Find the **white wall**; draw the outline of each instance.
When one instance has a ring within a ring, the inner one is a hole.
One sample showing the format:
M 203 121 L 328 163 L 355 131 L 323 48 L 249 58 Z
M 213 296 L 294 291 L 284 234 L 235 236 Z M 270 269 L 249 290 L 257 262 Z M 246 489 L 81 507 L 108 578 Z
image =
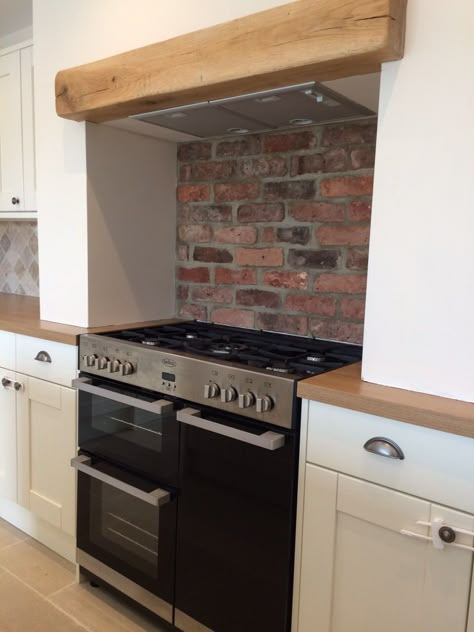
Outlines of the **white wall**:
M 470 0 L 457 0 L 451 3 L 429 0 L 409 0 L 408 5 L 406 53 L 403 60 L 384 65 L 382 73 L 369 264 L 369 273 L 364 343 L 363 378 L 367 381 L 469 401 L 474 401 L 474 118 L 474 3 Z
M 33 23 L 35 47 L 35 89 L 38 205 L 39 217 L 39 248 L 41 317 L 53 321 L 85 326 L 106 324 L 102 320 L 107 312 L 105 296 L 93 290 L 88 282 L 95 279 L 89 264 L 98 260 L 99 253 L 89 249 L 87 202 L 85 125 L 60 119 L 55 113 L 54 78 L 57 70 L 85 63 L 258 11 L 286 3 L 279 0 L 241 0 L 237 3 L 221 2 L 214 0 L 176 0 L 172 3 L 160 0 L 66 0 L 33 0 Z M 114 311 L 114 318 L 122 319 L 120 306 Z

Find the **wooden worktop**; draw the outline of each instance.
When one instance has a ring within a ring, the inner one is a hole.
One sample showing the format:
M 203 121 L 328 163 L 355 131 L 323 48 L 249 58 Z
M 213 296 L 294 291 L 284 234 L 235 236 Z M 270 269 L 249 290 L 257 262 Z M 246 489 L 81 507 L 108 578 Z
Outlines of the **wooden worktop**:
M 474 438 L 474 404 L 446 398 L 365 382 L 361 378 L 361 363 L 357 363 L 317 376 L 312 377 L 299 382 L 297 392 L 299 397 L 406 422 L 468 437 Z
M 154 325 L 167 322 L 163 320 L 132 323 L 125 323 L 93 328 L 84 328 L 57 323 L 40 319 L 39 299 L 34 297 L 0 293 L 0 330 L 44 339 L 77 346 L 79 334 L 88 333 L 100 333 L 122 329 Z

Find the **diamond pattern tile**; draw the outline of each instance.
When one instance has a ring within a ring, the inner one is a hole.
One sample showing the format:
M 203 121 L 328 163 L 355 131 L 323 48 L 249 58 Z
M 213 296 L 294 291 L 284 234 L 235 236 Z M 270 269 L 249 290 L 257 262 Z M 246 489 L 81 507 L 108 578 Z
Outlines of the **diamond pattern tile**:
M 31 296 L 39 296 L 38 243 L 36 222 L 23 221 L 19 222 L 0 221 L 0 292 L 23 294 Z

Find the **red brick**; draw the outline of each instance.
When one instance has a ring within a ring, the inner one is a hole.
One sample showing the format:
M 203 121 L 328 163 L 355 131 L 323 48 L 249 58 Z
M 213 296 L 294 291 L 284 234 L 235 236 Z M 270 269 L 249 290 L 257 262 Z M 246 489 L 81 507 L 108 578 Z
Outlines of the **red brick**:
M 269 271 L 264 273 L 263 278 L 263 284 L 275 287 L 289 289 L 307 289 L 308 285 L 308 274 L 305 272 L 291 272 Z
M 315 234 L 321 245 L 330 245 L 361 246 L 369 244 L 369 236 L 370 230 L 369 226 L 351 225 L 353 226 L 322 226 L 317 229 Z
M 181 308 L 178 315 L 182 318 L 186 318 L 203 320 L 207 320 L 207 307 L 193 304 L 184 304 Z
M 314 197 L 315 193 L 315 184 L 313 180 L 302 180 L 294 181 L 265 182 L 263 186 L 263 195 L 264 199 L 272 201 L 277 200 L 302 199 L 310 199 Z
M 238 207 L 238 220 L 241 222 L 274 222 L 281 221 L 284 217 L 284 205 L 280 203 L 258 204 L 247 204 Z
M 178 147 L 178 160 L 182 161 L 186 161 L 205 160 L 209 159 L 211 156 L 212 147 L 211 143 L 203 142 L 193 142 L 189 143 L 181 144 Z
M 376 132 L 377 130 L 375 122 L 374 123 L 358 125 L 357 124 L 351 125 L 344 124 L 339 126 L 325 128 L 322 139 L 322 144 L 325 146 L 336 145 L 359 144 L 374 144 L 376 140 Z
M 226 249 L 222 249 L 211 247 L 202 247 L 196 246 L 194 249 L 193 258 L 195 261 L 217 263 L 229 263 L 233 261 L 233 257 L 231 253 Z
M 307 317 L 305 316 L 286 315 L 267 313 L 258 313 L 256 320 L 256 328 L 261 329 L 295 334 L 306 335 L 307 331 Z
M 264 152 L 268 153 L 285 152 L 296 150 L 310 149 L 315 146 L 316 140 L 313 132 L 309 130 L 297 132 L 289 132 L 281 134 L 266 136 L 264 139 Z
M 327 339 L 361 344 L 363 337 L 363 324 L 344 322 L 345 321 L 324 320 L 310 319 L 310 335 L 317 337 Z
M 216 149 L 216 157 L 235 157 L 253 155 L 261 153 L 261 146 L 260 137 L 253 135 L 249 135 L 237 140 L 227 140 L 218 143 Z
M 339 148 L 332 149 L 323 153 L 308 154 L 299 156 L 292 156 L 290 172 L 291 176 L 296 176 L 305 174 L 344 171 L 347 166 L 347 153 L 345 149 Z
M 300 311 L 305 313 L 316 314 L 323 316 L 334 316 L 336 309 L 336 299 L 332 297 L 320 296 L 311 296 L 300 294 L 295 294 L 287 296 L 284 307 L 287 309 L 294 311 Z
M 183 165 L 180 169 L 180 180 L 188 182 L 191 181 L 200 181 L 226 179 L 234 177 L 237 171 L 238 162 L 234 161 L 215 161 L 211 162 L 197 162 L 190 165 Z
M 236 183 L 214 184 L 215 199 L 218 201 L 232 201 L 254 199 L 258 197 L 260 186 L 259 182 L 238 182 Z
M 182 185 L 178 186 L 177 191 L 178 202 L 193 202 L 208 201 L 210 196 L 210 186 L 207 184 L 202 184 L 200 185 Z
M 365 148 L 361 148 L 355 149 L 351 151 L 351 160 L 353 170 L 362 169 L 373 168 L 375 161 L 375 147 L 367 147 Z
M 371 195 L 373 190 L 373 176 L 367 176 L 344 176 L 323 180 L 320 185 L 320 189 L 321 195 L 328 197 L 339 197 L 354 196 Z
M 371 210 L 372 202 L 363 200 L 354 200 L 349 204 L 347 215 L 349 220 L 354 221 L 366 221 L 370 220 L 371 216 Z
M 216 242 L 227 243 L 254 244 L 257 240 L 257 229 L 249 226 L 234 226 L 230 227 L 216 228 L 214 232 L 214 238 Z
M 319 292 L 338 293 L 362 294 L 366 291 L 367 275 L 359 275 L 353 274 L 349 275 L 345 274 L 321 274 L 315 279 L 314 286 L 314 290 Z
M 309 227 L 295 226 L 296 227 L 277 228 L 277 241 L 287 243 L 304 245 L 308 243 L 310 239 L 310 231 Z
M 340 252 L 336 250 L 324 250 L 320 249 L 316 250 L 298 249 L 290 249 L 288 255 L 288 265 L 297 268 L 309 268 L 332 269 L 337 267 L 340 254 Z
M 233 291 L 228 287 L 211 286 L 205 287 L 193 287 L 192 294 L 192 299 L 195 301 L 202 301 L 216 303 L 231 303 L 233 299 Z
M 179 245 L 177 250 L 178 254 L 178 260 L 181 261 L 187 261 L 189 258 L 189 247 L 186 245 Z
M 216 268 L 215 273 L 215 282 L 218 283 L 232 284 L 249 285 L 255 285 L 257 280 L 256 270 L 247 269 L 237 270 L 233 270 L 226 268 Z
M 334 222 L 343 221 L 344 217 L 344 205 L 326 202 L 299 202 L 297 203 L 290 204 L 290 214 L 295 220 L 306 222 L 312 222 L 316 221 L 323 222 Z
M 239 309 L 225 308 L 218 308 L 213 311 L 211 317 L 212 322 L 216 322 L 216 323 L 241 327 L 251 328 L 254 324 L 255 315 L 253 311 Z
M 368 264 L 368 249 L 352 249 L 347 252 L 346 259 L 346 267 L 351 270 L 367 270 Z
M 253 159 L 247 159 L 243 161 L 240 166 L 240 173 L 242 177 L 258 177 L 285 176 L 287 173 L 287 160 L 283 157 L 276 156 L 274 157 L 264 157 Z
M 186 215 L 182 214 L 182 219 L 196 221 L 207 221 L 215 223 L 222 222 L 228 222 L 232 220 L 232 207 L 228 205 L 196 206 L 190 206 L 182 207 L 182 209 L 186 209 Z
M 180 240 L 190 242 L 210 242 L 212 235 L 212 230 L 209 226 L 205 225 L 188 225 L 184 224 L 179 226 L 178 227 L 178 235 Z
M 210 282 L 210 275 L 208 267 L 199 267 L 189 268 L 179 267 L 177 277 L 179 281 L 187 282 L 206 283 Z
M 189 290 L 189 286 L 180 285 L 178 286 L 177 287 L 177 299 L 180 300 L 185 300 L 188 298 Z
M 265 243 L 274 243 L 276 240 L 276 230 L 275 228 L 271 226 L 267 226 L 262 229 L 260 235 L 260 242 Z
M 276 308 L 280 306 L 280 295 L 274 292 L 256 289 L 244 289 L 236 291 L 236 303 L 245 306 L 261 306 L 269 308 Z
M 235 254 L 237 263 L 240 265 L 251 266 L 256 266 L 260 267 L 265 266 L 274 267 L 283 265 L 283 252 L 281 248 L 257 248 L 253 249 L 249 248 L 236 248 Z
M 365 299 L 353 298 L 343 298 L 341 301 L 341 310 L 342 314 L 345 318 L 357 320 L 364 320 L 365 304 Z

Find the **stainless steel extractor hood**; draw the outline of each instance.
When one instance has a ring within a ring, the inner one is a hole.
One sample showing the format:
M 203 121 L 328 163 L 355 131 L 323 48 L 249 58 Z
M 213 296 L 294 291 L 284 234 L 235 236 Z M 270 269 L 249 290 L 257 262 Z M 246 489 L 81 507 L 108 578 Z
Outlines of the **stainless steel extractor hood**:
M 179 107 L 160 110 L 131 117 L 147 123 L 202 138 L 208 138 L 240 134 L 252 133 L 283 128 L 300 127 L 307 125 L 362 118 L 375 115 L 374 111 L 319 83 L 313 82 L 260 92 Z

